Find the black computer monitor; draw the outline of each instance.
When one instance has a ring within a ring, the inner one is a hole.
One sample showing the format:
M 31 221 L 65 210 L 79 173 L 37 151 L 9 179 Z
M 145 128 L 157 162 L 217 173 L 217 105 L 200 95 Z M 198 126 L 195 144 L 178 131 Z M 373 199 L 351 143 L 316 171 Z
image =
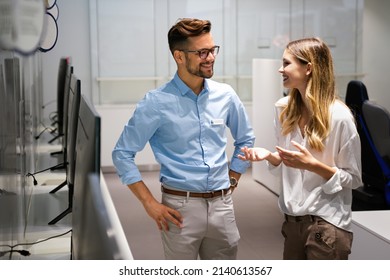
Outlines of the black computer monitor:
M 101 120 L 93 105 L 86 99 L 85 95 L 81 94 L 80 105 L 78 118 L 76 142 L 75 149 L 75 162 L 74 185 L 74 202 L 78 202 L 76 206 L 79 206 L 78 199 L 82 194 L 85 185 L 87 181 L 87 177 L 89 173 L 100 173 L 100 165 L 101 157 L 100 153 L 101 149 Z
M 68 66 L 70 65 L 70 58 L 66 57 L 62 57 L 59 62 L 59 65 L 57 79 L 57 119 L 56 121 L 59 135 L 64 135 L 64 101 L 66 82 L 66 78 Z
M 100 142 L 101 136 L 101 120 L 99 115 L 92 104 L 90 104 L 83 94 L 81 96 L 77 132 L 75 151 L 76 151 L 76 166 L 75 173 L 72 218 L 72 252 L 75 259 L 83 258 L 84 251 L 83 244 L 89 237 L 85 235 L 85 226 L 86 220 L 85 215 L 87 215 L 89 210 L 85 204 L 86 197 L 90 195 L 87 191 L 88 175 L 91 173 L 100 174 L 100 157 L 101 146 Z
M 116 213 L 112 205 L 108 205 L 110 197 L 108 191 L 106 191 L 100 181 L 101 157 L 101 119 L 94 106 L 88 100 L 83 93 L 81 96 L 77 129 L 76 146 L 76 165 L 74 183 L 73 210 L 72 211 L 72 259 L 115 259 L 125 257 L 120 254 L 120 248 L 116 248 L 115 237 L 117 233 L 114 227 L 114 222 L 110 217 Z M 90 182 L 88 176 L 93 173 L 95 177 Z
M 128 260 L 133 259 L 127 240 L 107 187 L 101 178 L 99 173 L 94 172 L 89 174 L 82 191 L 79 196 L 74 198 L 80 200 L 80 207 L 75 207 L 74 211 L 72 215 L 77 218 L 73 223 L 72 238 L 72 259 L 79 260 Z
M 69 105 L 69 94 L 71 77 L 73 73 L 74 69 L 72 65 L 69 62 L 67 65 L 65 81 L 64 92 L 63 113 L 63 131 L 64 135 L 62 143 L 62 151 L 64 155 L 64 162 L 68 161 L 67 160 L 66 154 L 66 150 L 68 138 L 68 117 L 69 111 L 68 113 Z
M 63 107 L 60 114 L 59 113 L 59 117 L 61 117 L 61 122 L 59 122 L 59 126 L 57 127 L 62 130 L 61 131 L 60 136 L 64 136 L 62 138 L 62 147 L 60 151 L 52 152 L 51 151 L 51 155 L 58 154 L 63 154 L 63 160 L 65 164 L 67 161 L 67 157 L 66 150 L 68 138 L 68 109 L 69 105 L 68 103 L 69 99 L 69 95 L 71 76 L 73 73 L 74 69 L 70 62 L 70 58 L 69 57 L 66 66 L 65 79 L 63 85 L 64 87 L 62 91 L 63 91 L 63 102 L 61 102 Z M 59 93 L 61 90 L 59 84 L 58 91 Z M 60 98 L 59 95 L 58 98 Z
M 68 100 L 68 122 L 67 137 L 66 156 L 67 160 L 66 165 L 66 180 L 49 193 L 55 193 L 64 186 L 68 184 L 69 192 L 69 204 L 67 209 L 58 216 L 49 222 L 50 225 L 54 224 L 68 214 L 72 212 L 73 192 L 74 186 L 74 182 L 76 163 L 76 157 L 75 152 L 77 131 L 81 94 L 81 82 L 74 73 L 70 78 L 70 86 Z
M 67 164 L 66 173 L 67 181 L 68 185 L 74 185 L 74 180 L 76 164 L 76 142 L 78 127 L 78 120 L 80 107 L 81 95 L 81 82 L 74 73 L 71 77 L 69 94 L 68 99 L 68 107 L 67 142 L 66 148 L 67 154 Z
M 101 119 L 94 106 L 88 100 L 85 95 L 81 94 L 77 128 L 76 144 L 75 146 L 76 162 L 75 179 L 74 183 L 81 186 L 86 183 L 88 173 L 94 172 L 99 173 L 100 171 L 100 161 L 101 157 L 100 153 L 101 149 Z
M 7 134 L 6 130 L 7 124 L 7 113 L 6 107 L 7 109 L 7 103 L 6 92 L 5 87 L 3 66 L 0 60 L 0 171 L 2 172 L 6 165 L 5 157 L 7 144 Z

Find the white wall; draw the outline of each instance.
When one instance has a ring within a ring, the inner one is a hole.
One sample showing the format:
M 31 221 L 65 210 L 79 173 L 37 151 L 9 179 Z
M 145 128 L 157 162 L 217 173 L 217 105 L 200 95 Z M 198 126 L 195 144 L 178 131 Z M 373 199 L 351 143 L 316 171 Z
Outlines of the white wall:
M 369 98 L 375 101 L 390 110 L 390 73 L 389 68 L 390 22 L 389 11 L 390 13 L 390 1 L 386 0 L 366 0 L 364 5 L 363 40 L 363 72 L 367 74 L 363 79 L 368 91 Z
M 57 20 L 58 28 L 58 37 L 57 42 L 53 49 L 45 53 L 41 53 L 42 61 L 43 83 L 43 104 L 56 100 L 58 66 L 60 58 L 66 56 L 71 56 L 75 73 L 81 81 L 81 85 L 82 93 L 86 95 L 90 100 L 91 96 L 91 66 L 89 20 L 89 1 L 83 0 L 57 0 L 59 15 Z M 44 109 L 44 117 L 47 117 L 51 112 L 56 111 L 56 103 L 52 103 Z
M 280 73 L 278 71 L 281 65 L 281 61 L 278 59 L 253 59 L 252 68 L 253 77 L 262 77 L 262 79 L 252 79 L 253 97 L 253 107 L 257 109 L 252 111 L 252 123 L 256 138 L 256 142 L 255 146 L 263 147 L 271 151 L 275 151 L 276 141 L 274 125 L 275 109 L 274 105 L 276 101 L 280 99 L 283 95 L 284 90 Z M 281 178 L 270 173 L 265 160 L 260 162 L 254 162 L 252 165 L 252 175 L 253 179 L 259 182 L 278 195 L 280 194 L 281 186 Z

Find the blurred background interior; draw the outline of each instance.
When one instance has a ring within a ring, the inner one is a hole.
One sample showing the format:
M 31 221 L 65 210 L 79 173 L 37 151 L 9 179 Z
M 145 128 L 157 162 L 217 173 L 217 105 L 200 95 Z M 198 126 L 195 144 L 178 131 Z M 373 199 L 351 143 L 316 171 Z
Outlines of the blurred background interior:
M 354 112 L 362 142 L 363 186 L 353 192 L 353 222 L 355 235 L 352 259 L 390 259 L 390 228 L 382 222 L 390 217 L 389 170 L 390 144 L 388 54 L 390 39 L 390 2 L 386 0 L 174 0 L 56 0 L 37 1 L 5 0 L 0 2 L 0 107 L 0 259 L 163 259 L 159 231 L 127 187 L 121 185 L 112 164 L 111 152 L 120 133 L 139 101 L 147 91 L 167 82 L 174 74 L 176 67 L 168 48 L 167 31 L 178 18 L 193 17 L 211 20 L 215 43 L 222 47 L 215 63 L 213 79 L 233 85 L 248 111 L 257 137 L 256 145 L 272 148 L 274 144 L 272 121 L 274 102 L 285 93 L 278 70 L 283 51 L 288 41 L 309 36 L 320 37 L 330 46 L 334 60 L 338 94 Z M 281 181 L 267 173 L 264 163 L 255 163 L 246 173 L 235 196 L 237 220 L 241 233 L 239 259 L 281 259 L 283 240 L 280 229 L 283 218 L 276 205 Z M 148 145 L 135 159 L 154 194 L 159 198 L 158 166 Z M 228 157 L 233 153 L 230 146 L 227 151 Z M 229 147 L 233 142 L 228 134 Z

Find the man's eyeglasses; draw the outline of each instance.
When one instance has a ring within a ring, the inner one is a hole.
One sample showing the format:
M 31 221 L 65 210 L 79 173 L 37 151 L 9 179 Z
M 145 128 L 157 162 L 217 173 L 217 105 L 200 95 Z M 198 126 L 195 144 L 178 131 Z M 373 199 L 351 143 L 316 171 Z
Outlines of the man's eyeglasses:
M 215 57 L 219 52 L 219 50 L 220 46 L 215 46 L 209 49 L 191 50 L 179 50 L 188 53 L 198 53 L 199 57 L 202 59 L 206 59 L 209 55 L 209 53 L 213 53 L 211 54 Z

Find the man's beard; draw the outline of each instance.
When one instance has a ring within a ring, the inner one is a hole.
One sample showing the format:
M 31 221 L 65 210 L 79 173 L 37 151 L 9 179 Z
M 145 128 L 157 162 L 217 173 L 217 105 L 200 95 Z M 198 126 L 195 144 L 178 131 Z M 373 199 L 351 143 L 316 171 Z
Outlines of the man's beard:
M 203 78 L 211 78 L 213 75 L 213 68 L 212 66 L 211 71 L 202 71 L 201 67 L 200 65 L 197 69 L 191 68 L 191 67 L 187 61 L 186 67 L 187 71 L 193 75 Z

